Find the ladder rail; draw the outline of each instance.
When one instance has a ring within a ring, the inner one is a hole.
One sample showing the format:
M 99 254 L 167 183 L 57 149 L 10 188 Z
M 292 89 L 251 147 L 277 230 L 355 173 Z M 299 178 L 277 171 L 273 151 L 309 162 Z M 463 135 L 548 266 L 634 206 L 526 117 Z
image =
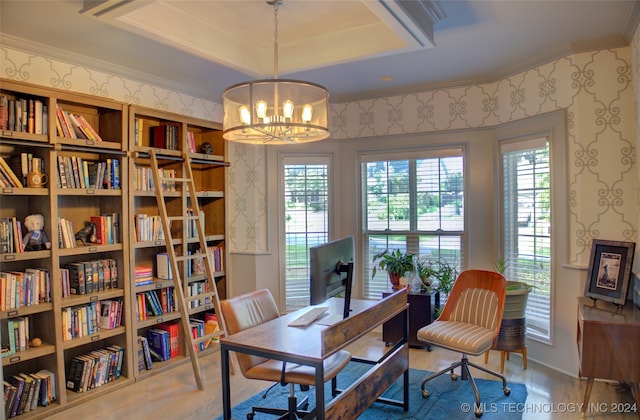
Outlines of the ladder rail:
M 205 261 L 205 270 L 210 292 L 216 293 L 213 298 L 214 310 L 216 314 L 219 327 L 226 334 L 227 329 L 225 321 L 220 308 L 218 291 L 214 275 L 215 272 L 212 261 L 212 257 L 206 243 L 206 233 L 203 226 L 200 208 L 198 201 L 197 193 L 195 186 L 192 167 L 189 155 L 185 151 L 184 155 L 185 167 L 187 173 L 187 177 L 192 181 L 186 184 L 190 190 L 188 195 L 191 199 L 191 205 L 194 210 L 194 216 L 197 221 L 196 224 L 197 227 L 201 253 L 205 254 L 204 263 Z
M 190 216 L 183 215 L 177 216 L 169 216 L 166 205 L 162 182 L 166 177 L 160 177 L 158 159 L 155 150 L 150 149 L 150 157 L 157 201 L 161 218 L 164 236 L 172 274 L 174 290 L 176 294 L 181 323 L 184 333 L 184 337 L 188 338 L 189 342 L 185 347 L 189 354 L 198 389 L 203 390 L 203 384 L 196 347 L 200 343 L 205 342 L 209 343 L 212 339 L 225 335 L 227 330 L 220 309 L 219 300 L 210 253 L 206 244 L 206 238 L 197 197 L 191 164 L 188 153 L 183 153 L 182 166 L 183 172 L 179 178 L 170 178 L 171 181 L 183 183 L 182 192 L 185 193 L 184 185 L 187 185 L 187 195 L 190 199 L 194 214 Z M 196 300 L 186 296 L 187 284 L 183 280 L 178 261 L 188 265 L 193 257 L 185 254 L 178 256 L 173 245 L 171 230 L 171 221 L 183 221 L 182 229 L 186 227 L 185 222 L 196 220 L 196 226 L 201 252 L 205 265 L 205 276 L 209 286 L 209 291 L 206 295 L 211 298 L 218 321 L 218 328 L 222 331 L 216 334 L 210 334 L 205 337 L 196 338 L 192 336 L 189 317 L 190 313 L 187 303 Z

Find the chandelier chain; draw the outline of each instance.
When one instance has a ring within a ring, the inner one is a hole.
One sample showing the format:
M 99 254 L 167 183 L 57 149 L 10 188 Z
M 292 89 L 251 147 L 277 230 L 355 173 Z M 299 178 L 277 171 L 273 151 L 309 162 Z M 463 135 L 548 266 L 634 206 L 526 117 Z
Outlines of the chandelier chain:
M 274 34 L 274 79 L 278 79 L 278 20 L 279 2 L 275 0 L 274 4 L 274 29 L 275 27 Z

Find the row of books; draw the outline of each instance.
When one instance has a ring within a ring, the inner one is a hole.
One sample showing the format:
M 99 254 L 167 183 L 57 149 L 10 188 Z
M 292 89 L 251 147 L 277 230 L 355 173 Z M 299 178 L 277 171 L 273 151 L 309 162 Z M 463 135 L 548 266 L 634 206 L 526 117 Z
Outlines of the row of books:
M 72 221 L 64 218 L 58 217 L 57 223 L 58 237 L 58 248 L 76 248 L 76 240 Z
M 25 351 L 30 347 L 29 326 L 29 317 L 15 317 L 8 319 L 2 323 L 2 357 L 12 356 L 16 353 Z
M 149 215 L 141 213 L 142 214 L 136 214 L 134 219 L 136 236 L 136 241 L 149 241 L 164 240 L 164 234 L 161 219 L 159 215 Z
M 24 253 L 24 248 L 23 237 L 22 222 L 14 217 L 2 217 L 0 220 L 0 254 L 13 253 Z
M 0 130 L 6 130 L 38 134 L 48 134 L 48 106 L 42 100 L 35 98 L 13 98 L 3 94 L 0 97 Z
M 134 166 L 133 177 L 134 189 L 137 191 L 155 191 L 155 186 L 152 169 L 151 167 L 141 166 Z M 177 171 L 174 169 L 167 169 L 159 168 L 159 176 L 162 178 L 177 178 Z M 164 180 L 161 184 L 162 190 L 166 192 L 172 191 L 176 191 L 177 185 L 176 181 Z
M 167 287 L 159 289 L 142 292 L 136 294 L 137 302 L 137 307 L 136 318 L 139 320 L 145 320 L 152 316 L 158 316 L 176 311 L 176 306 L 173 287 Z
M 50 274 L 48 270 L 33 268 L 28 268 L 23 272 L 14 271 L 8 272 L 0 272 L 0 310 L 5 311 L 27 306 L 31 306 L 43 303 L 51 302 L 51 287 Z
M 150 137 L 152 141 L 152 147 L 173 150 L 179 150 L 179 127 L 175 125 L 163 124 L 161 125 L 150 127 Z
M 175 150 L 179 150 L 179 126 L 166 124 L 145 126 L 144 120 L 141 118 L 136 118 L 134 121 L 134 146 L 145 146 Z M 148 144 L 145 144 L 145 129 L 149 136 Z
M 164 125 L 163 128 L 157 129 L 153 127 L 149 128 L 150 140 L 151 138 L 150 144 L 154 147 L 158 147 L 176 150 L 179 146 L 178 141 L 178 127 L 174 126 L 168 126 L 170 127 L 174 127 L 167 130 Z M 134 131 L 135 135 L 134 142 L 135 146 L 143 146 L 144 140 L 143 135 L 145 128 L 143 118 L 136 118 L 134 122 Z M 198 152 L 195 140 L 195 133 L 187 130 L 187 147 L 189 152 L 194 153 Z M 164 133 L 165 136 L 171 135 L 173 138 L 169 140 L 166 139 L 160 140 Z M 158 140 L 156 143 L 155 136 L 158 135 Z M 174 130 L 174 133 L 168 134 L 168 133 Z M 173 147 L 167 147 L 166 145 L 169 145 Z M 171 143 L 173 140 L 174 144 Z
M 171 344 L 169 331 L 159 328 L 162 324 L 159 324 L 158 327 L 147 330 L 147 339 L 149 351 L 152 360 L 159 361 L 168 361 L 171 357 Z
M 10 418 L 35 410 L 40 406 L 47 406 L 57 400 L 55 377 L 54 373 L 46 369 L 42 369 L 34 373 L 20 373 L 6 378 L 3 382 L 5 418 Z
M 65 265 L 61 270 L 63 297 L 71 295 L 82 295 L 106 290 L 118 288 L 118 272 L 117 261 L 114 259 L 101 259 L 97 260 L 74 262 Z
M 98 216 L 91 216 L 90 221 L 95 227 L 95 243 L 102 245 L 121 243 L 120 234 L 120 213 L 103 213 Z
M 68 112 L 58 105 L 56 105 L 56 123 L 57 135 L 60 137 L 79 139 L 85 139 L 95 141 L 102 141 L 102 139 L 98 133 L 81 114 L 75 114 Z
M 117 299 L 113 300 L 95 301 L 82 305 L 63 308 L 62 312 L 63 334 L 63 340 L 66 341 L 81 337 L 93 335 L 104 329 L 113 329 L 122 325 L 122 314 L 124 305 L 122 299 Z
M 153 361 L 151 357 L 149 346 L 148 342 L 146 337 L 142 336 L 137 336 L 138 348 L 138 371 L 151 370 L 153 366 Z
M 197 219 L 186 219 L 186 229 L 187 237 L 192 238 L 198 236 L 197 223 Z M 186 211 L 186 217 L 192 217 L 196 215 L 194 209 L 188 208 Z M 203 228 L 205 225 L 205 213 L 200 211 L 200 218 L 202 222 Z
M 151 284 L 153 280 L 153 268 L 146 266 L 135 266 L 134 275 L 135 285 L 138 286 L 149 284 Z
M 124 354 L 125 348 L 117 345 L 112 345 L 105 348 L 93 351 L 86 354 L 74 357 L 71 359 L 66 377 L 66 388 L 71 391 L 78 393 L 86 392 L 118 379 L 120 377 L 124 360 Z
M 121 164 L 119 159 L 113 159 L 109 158 L 103 161 L 89 161 L 75 155 L 69 156 L 61 156 L 59 155 L 57 159 L 58 169 L 57 184 L 59 188 L 66 189 L 72 188 L 85 189 L 108 189 L 117 190 L 121 189 Z
M 188 293 L 187 291 L 189 297 L 195 297 L 200 295 L 205 294 L 210 292 L 209 283 L 205 281 L 200 282 L 193 282 L 188 285 Z M 189 307 L 194 308 L 212 303 L 211 298 L 207 296 L 207 297 L 195 299 L 189 299 Z

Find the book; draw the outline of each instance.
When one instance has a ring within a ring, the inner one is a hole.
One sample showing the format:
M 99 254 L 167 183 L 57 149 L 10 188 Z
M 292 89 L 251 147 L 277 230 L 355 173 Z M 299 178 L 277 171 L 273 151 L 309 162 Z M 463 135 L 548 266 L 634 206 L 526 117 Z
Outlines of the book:
M 30 410 L 35 410 L 39 404 L 42 382 L 41 378 L 35 374 L 28 374 L 33 380 L 34 391 L 31 400 Z
M 156 276 L 160 279 L 164 279 L 169 280 L 173 279 L 170 265 L 169 256 L 167 253 L 157 253 L 156 256 Z
M 9 418 L 11 413 L 11 409 L 14 402 L 16 398 L 17 392 L 17 388 L 6 380 L 3 381 L 4 399 L 4 413 L 5 419 Z
M 47 405 L 57 400 L 56 379 L 54 373 L 46 369 L 42 369 L 37 372 L 39 376 L 46 378 L 46 404 L 42 405 Z M 44 402 L 44 396 L 43 399 Z
M 19 376 L 21 375 L 13 375 L 8 378 L 8 382 L 13 385 L 16 389 L 16 395 L 10 410 L 10 414 L 9 417 L 14 417 L 18 414 L 18 410 L 25 393 L 24 394 L 25 384 L 24 379 Z
M 170 349 L 170 338 L 168 332 L 157 328 L 154 328 L 147 331 L 147 340 L 149 345 L 150 353 L 156 357 L 160 361 L 164 361 L 169 360 L 171 356 Z
M 170 323 L 162 323 L 157 325 L 157 328 L 167 331 L 169 333 L 170 345 L 170 354 L 172 358 L 179 356 L 179 324 L 175 322 Z
M 166 134 L 166 125 L 161 125 L 157 126 L 151 126 L 151 132 L 152 146 L 156 148 L 162 148 L 162 149 L 166 148 L 165 138 Z
M 9 130 L 9 99 L 7 95 L 0 95 L 0 130 Z
M 43 110 L 44 106 L 43 102 L 40 100 L 34 100 L 34 134 L 43 134 L 44 130 Z
M 69 271 L 69 282 L 70 290 L 71 294 L 79 295 L 83 295 L 87 293 L 86 283 L 85 276 L 85 264 L 82 262 L 75 262 L 67 265 L 66 267 Z
M 111 288 L 114 289 L 118 288 L 118 274 L 117 261 L 114 259 L 109 259 L 109 263 L 111 271 Z
M 152 369 L 153 363 L 148 343 L 147 338 L 143 336 L 138 336 L 138 343 L 139 347 L 138 358 L 138 365 L 139 371 Z

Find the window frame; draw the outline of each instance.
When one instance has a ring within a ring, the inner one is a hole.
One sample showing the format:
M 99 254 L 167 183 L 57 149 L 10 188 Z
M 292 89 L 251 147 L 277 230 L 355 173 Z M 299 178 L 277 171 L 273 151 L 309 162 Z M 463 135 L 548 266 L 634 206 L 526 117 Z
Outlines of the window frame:
M 551 195 L 551 222 L 550 226 L 552 235 L 550 261 L 551 288 L 550 305 L 550 319 L 549 338 L 544 338 L 537 334 L 528 334 L 527 339 L 546 345 L 554 345 L 556 318 L 560 309 L 556 307 L 556 290 L 560 287 L 557 281 L 561 278 L 563 265 L 568 259 L 569 218 L 570 214 L 568 192 L 568 169 L 566 165 L 567 148 L 566 111 L 561 110 L 504 124 L 494 128 L 495 154 L 495 207 L 501 210 L 496 212 L 497 218 L 496 224 L 497 234 L 497 255 L 504 255 L 504 234 L 503 230 L 504 220 L 502 205 L 504 199 L 502 187 L 503 178 L 501 153 L 499 145 L 503 143 L 531 140 L 536 138 L 547 137 L 549 141 L 549 156 Z
M 366 283 L 370 282 L 369 249 L 369 237 L 384 234 L 384 231 L 367 231 L 366 201 L 367 197 L 366 175 L 364 171 L 364 164 L 371 162 L 385 162 L 401 160 L 407 160 L 412 161 L 408 167 L 415 169 L 415 161 L 422 159 L 433 159 L 446 157 L 461 156 L 461 168 L 463 176 L 462 185 L 464 198 L 462 228 L 456 236 L 460 238 L 460 258 L 457 269 L 461 271 L 467 266 L 468 229 L 467 222 L 468 194 L 468 157 L 466 143 L 455 143 L 443 145 L 422 147 L 398 151 L 383 151 L 379 150 L 371 151 L 363 151 L 359 154 L 358 161 L 359 212 L 360 226 L 359 245 L 361 249 L 359 254 L 363 265 L 360 273 L 361 293 L 364 299 L 375 299 L 373 295 L 369 296 L 364 293 L 371 287 Z M 420 236 L 435 235 L 444 238 L 453 235 L 453 231 L 439 235 L 437 235 L 437 231 L 422 231 L 417 228 L 415 217 L 416 207 L 414 206 L 410 211 L 409 230 L 390 231 L 390 235 L 401 235 L 406 237 L 406 247 L 408 252 L 418 253 Z M 409 174 L 409 188 L 410 194 L 416 195 L 416 181 L 415 172 Z M 409 200 L 414 203 L 415 196 Z
M 286 209 L 285 194 L 286 190 L 285 181 L 285 165 L 327 165 L 327 195 L 328 199 L 327 208 L 327 217 L 328 241 L 332 240 L 335 234 L 334 223 L 334 196 L 335 196 L 333 183 L 335 178 L 334 173 L 335 167 L 333 154 L 324 154 L 312 153 L 308 154 L 280 153 L 278 160 L 279 164 L 278 173 L 278 200 L 280 209 L 279 213 L 280 233 L 282 240 L 280 247 L 280 287 L 282 306 L 285 312 L 299 308 L 296 306 L 288 307 L 287 298 L 287 278 L 286 273 L 287 269 L 286 238 Z

